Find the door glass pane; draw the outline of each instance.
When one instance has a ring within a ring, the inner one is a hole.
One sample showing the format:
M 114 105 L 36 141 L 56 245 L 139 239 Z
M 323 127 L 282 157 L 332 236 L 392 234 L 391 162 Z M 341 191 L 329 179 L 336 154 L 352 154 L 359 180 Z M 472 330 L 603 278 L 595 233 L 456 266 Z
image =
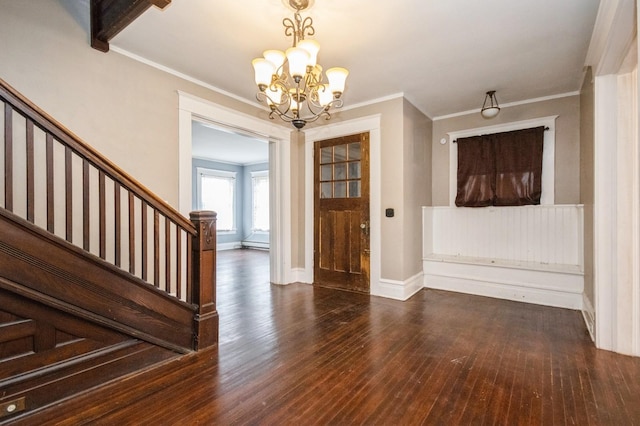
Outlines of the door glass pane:
M 357 143 L 352 143 L 348 145 L 349 155 L 349 159 L 352 160 L 357 160 L 361 159 L 360 143 L 359 142 Z
M 349 192 L 348 197 L 351 198 L 356 198 L 361 196 L 361 182 L 359 181 L 349 181 Z
M 321 156 L 320 163 L 322 164 L 331 163 L 333 158 L 332 157 L 332 147 L 323 147 L 325 148 L 321 148 Z
M 361 170 L 360 166 L 361 166 L 359 161 L 355 162 L 353 162 L 349 163 L 348 170 L 348 178 L 351 179 L 359 179 L 361 176 Z
M 346 159 L 347 151 L 346 145 L 338 145 L 334 147 L 334 162 L 338 162 L 347 160 Z
M 347 187 L 346 182 L 342 181 L 344 182 L 335 182 L 334 185 L 334 198 L 346 198 L 347 194 Z
M 328 181 L 332 180 L 332 165 L 330 164 L 328 165 L 322 165 L 321 168 L 321 176 L 320 180 L 323 181 Z
M 326 183 L 322 183 L 321 186 L 321 191 L 320 198 L 331 198 L 332 196 L 332 184 L 333 183 L 330 182 Z
M 335 175 L 334 176 L 334 180 L 342 180 L 346 179 L 346 165 L 347 164 L 344 163 L 340 164 L 335 164 L 334 167 L 334 171 Z

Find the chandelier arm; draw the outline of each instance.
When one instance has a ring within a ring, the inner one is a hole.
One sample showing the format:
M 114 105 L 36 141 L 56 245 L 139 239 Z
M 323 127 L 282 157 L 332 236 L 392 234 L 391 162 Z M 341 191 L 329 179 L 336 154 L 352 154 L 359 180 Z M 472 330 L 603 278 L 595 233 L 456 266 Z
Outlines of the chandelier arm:
M 306 36 L 311 36 L 315 35 L 315 29 L 313 26 L 313 19 L 310 17 L 306 17 L 300 24 L 299 30 L 300 32 L 300 36 L 299 40 L 303 40 Z
M 265 92 L 280 93 L 280 100 L 273 99 L 267 95 L 272 103 L 279 105 L 284 105 L 289 103 L 289 97 L 287 96 L 283 102 L 283 98 L 282 94 L 287 93 L 288 89 L 286 82 L 286 74 L 283 74 L 283 76 L 279 78 L 274 78 L 271 84 Z
M 308 123 L 311 123 L 316 121 L 321 117 L 325 117 L 326 120 L 329 120 L 331 117 L 330 113 L 325 110 L 320 113 L 316 115 L 309 117 L 305 117 L 302 119 Z
M 297 28 L 295 23 L 289 18 L 284 18 L 282 22 L 284 27 L 285 27 L 285 35 L 288 36 L 293 36 L 294 39 L 293 44 L 294 48 L 297 44 Z

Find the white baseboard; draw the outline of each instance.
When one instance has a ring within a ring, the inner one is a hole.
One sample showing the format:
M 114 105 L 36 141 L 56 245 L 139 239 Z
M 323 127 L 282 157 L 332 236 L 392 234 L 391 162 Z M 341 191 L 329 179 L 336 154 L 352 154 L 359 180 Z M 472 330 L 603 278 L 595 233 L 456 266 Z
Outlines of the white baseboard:
M 423 260 L 424 278 L 424 286 L 428 288 L 439 289 L 543 305 L 580 310 L 583 310 L 583 297 L 584 277 L 581 272 L 571 272 L 555 270 L 519 268 L 512 265 L 506 266 L 494 264 L 480 264 L 451 262 L 427 258 Z
M 241 244 L 242 247 L 253 248 L 263 249 L 267 249 L 267 251 L 270 247 L 270 244 L 267 242 L 258 242 L 246 241 L 242 241 Z
M 306 278 L 307 274 L 305 268 L 292 268 L 291 271 L 291 276 L 294 282 L 310 284 L 313 284 L 308 282 L 307 282 Z
M 233 241 L 235 242 L 222 243 L 218 243 L 216 246 L 217 251 L 221 251 L 228 250 L 238 249 L 242 248 L 242 245 L 240 241 Z
M 377 287 L 377 291 L 372 291 L 370 295 L 385 297 L 397 300 L 401 300 L 404 301 L 408 299 L 424 287 L 423 283 L 424 281 L 422 272 L 421 272 L 404 281 L 381 279 Z
M 587 296 L 583 293 L 583 303 L 582 314 L 589 333 L 592 340 L 595 342 L 595 336 L 594 332 L 595 328 L 595 311 L 591 302 Z

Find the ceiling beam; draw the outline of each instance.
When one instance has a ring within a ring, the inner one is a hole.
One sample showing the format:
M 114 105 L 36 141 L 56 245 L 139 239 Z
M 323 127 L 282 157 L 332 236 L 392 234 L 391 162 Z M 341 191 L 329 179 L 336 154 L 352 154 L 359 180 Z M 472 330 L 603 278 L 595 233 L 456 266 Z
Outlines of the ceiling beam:
M 163 9 L 171 3 L 171 0 L 91 0 L 90 4 L 91 26 L 91 46 L 96 49 L 105 52 L 109 52 L 109 41 L 125 28 L 149 8 L 153 5 Z

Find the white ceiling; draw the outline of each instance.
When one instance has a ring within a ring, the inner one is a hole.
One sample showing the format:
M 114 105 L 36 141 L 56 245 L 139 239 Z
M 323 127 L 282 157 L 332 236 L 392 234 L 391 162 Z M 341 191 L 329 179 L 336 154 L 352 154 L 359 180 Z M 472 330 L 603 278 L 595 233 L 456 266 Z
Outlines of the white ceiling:
M 192 121 L 192 156 L 196 158 L 211 159 L 218 161 L 235 164 L 244 165 L 263 163 L 268 161 L 268 141 L 255 138 L 230 131 L 214 125 L 197 121 Z
M 481 108 L 486 90 L 497 90 L 498 101 L 503 104 L 579 91 L 583 75 L 583 67 L 598 7 L 598 0 L 357 0 L 315 0 L 315 4 L 301 16 L 312 16 L 320 46 L 319 61 L 324 67 L 343 66 L 350 70 L 344 97 L 346 107 L 400 94 L 431 118 Z M 255 104 L 255 88 L 251 60 L 269 48 L 287 49 L 292 41 L 283 34 L 282 19 L 293 15 L 281 0 L 214 1 L 210 0 L 175 0 L 164 10 L 151 8 L 112 40 L 111 45 L 187 75 Z

